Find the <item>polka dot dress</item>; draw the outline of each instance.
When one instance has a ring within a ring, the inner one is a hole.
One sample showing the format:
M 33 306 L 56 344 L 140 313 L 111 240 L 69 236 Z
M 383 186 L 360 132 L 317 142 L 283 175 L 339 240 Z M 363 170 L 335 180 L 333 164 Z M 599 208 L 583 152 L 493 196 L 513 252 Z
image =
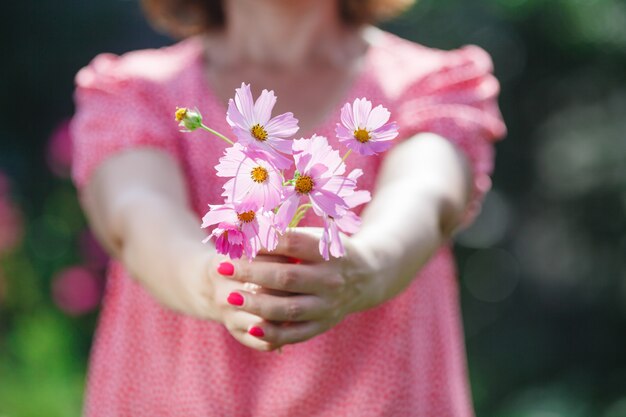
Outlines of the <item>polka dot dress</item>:
M 468 387 L 454 262 L 450 249 L 443 246 L 403 293 L 374 309 L 351 315 L 331 330 L 307 342 L 284 347 L 282 354 L 258 352 L 239 344 L 220 324 L 182 316 L 161 306 L 115 260 L 110 264 L 105 297 L 90 361 L 84 414 L 89 417 L 198 417 L 221 416 L 244 417 L 390 416 L 467 417 L 473 415 Z M 101 54 L 77 74 L 77 111 L 72 124 L 75 156 L 73 178 L 80 191 L 102 160 L 130 148 L 153 147 L 171 155 L 183 168 L 199 221 L 208 204 L 221 202 L 221 184 L 213 169 L 225 146 L 222 141 L 209 139 L 204 132 L 180 133 L 172 117 L 176 106 L 199 107 L 207 124 L 228 133 L 224 106 L 211 91 L 204 78 L 200 39 L 192 38 L 163 49 L 137 51 L 120 56 Z M 400 127 L 401 140 L 420 132 L 436 132 L 456 144 L 467 156 L 474 172 L 474 198 L 465 218 L 468 223 L 477 212 L 482 195 L 489 189 L 493 158 L 493 142 L 506 133 L 497 106 L 498 83 L 492 75 L 491 59 L 480 49 L 472 46 L 449 52 L 432 50 L 381 31 L 367 55 L 362 72 L 345 96 L 345 102 L 362 96 L 388 107 Z M 366 159 L 354 154 L 347 160 L 349 168 L 364 167 L 360 187 L 372 190 L 381 159 Z M 315 131 L 340 149 L 333 133 L 342 102 Z M 319 225 L 315 218 L 306 218 L 302 225 Z

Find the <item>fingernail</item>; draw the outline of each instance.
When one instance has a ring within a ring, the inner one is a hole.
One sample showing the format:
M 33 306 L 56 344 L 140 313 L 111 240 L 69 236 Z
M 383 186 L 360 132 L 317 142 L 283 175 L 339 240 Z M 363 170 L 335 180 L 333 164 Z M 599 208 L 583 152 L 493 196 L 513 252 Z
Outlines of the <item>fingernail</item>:
M 230 293 L 227 299 L 227 302 L 232 305 L 239 306 L 243 305 L 244 301 L 244 299 L 242 295 L 236 292 L 231 292 L 233 293 Z
M 294 257 L 289 257 L 289 262 L 295 264 L 301 264 L 302 262 L 302 260 Z
M 234 265 L 228 262 L 223 262 L 221 263 L 220 263 L 217 269 L 217 272 L 222 275 L 231 276 L 234 274 Z
M 264 332 L 262 328 L 256 326 L 249 328 L 249 334 L 256 337 L 262 337 L 264 336 Z

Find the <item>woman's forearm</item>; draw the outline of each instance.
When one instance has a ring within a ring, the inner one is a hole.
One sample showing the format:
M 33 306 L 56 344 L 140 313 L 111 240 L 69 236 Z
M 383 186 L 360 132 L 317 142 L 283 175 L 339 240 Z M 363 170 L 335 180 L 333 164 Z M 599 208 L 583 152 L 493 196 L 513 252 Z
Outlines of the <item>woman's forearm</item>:
M 199 304 L 195 309 L 203 309 L 205 318 L 216 319 L 207 302 L 201 295 L 189 293 L 204 286 L 199 282 L 186 285 L 184 281 L 207 278 L 207 269 L 213 251 L 201 242 L 205 235 L 201 230 L 196 215 L 189 210 L 172 203 L 160 195 L 142 195 L 127 202 L 117 214 L 119 235 L 121 240 L 119 257 L 133 277 L 147 287 L 154 296 L 169 307 L 182 312 L 189 312 L 189 301 L 196 299 Z
M 365 223 L 360 233 L 354 237 L 355 243 L 360 245 L 369 258 L 367 267 L 375 276 L 365 304 L 362 309 L 366 309 L 380 304 L 394 297 L 407 287 L 420 269 L 424 266 L 445 239 L 439 227 L 438 214 L 431 195 L 425 194 L 419 205 L 414 205 L 410 208 L 398 206 L 386 215 L 378 217 L 375 221 Z M 384 197 L 385 192 L 379 196 Z
M 406 288 L 419 271 L 459 224 L 468 198 L 470 174 L 463 156 L 446 139 L 430 134 L 423 134 L 400 145 L 389 154 L 382 168 L 379 184 L 374 197 L 363 214 L 362 230 L 352 238 L 368 255 L 368 266 L 375 276 L 363 309 L 369 308 L 389 300 Z
M 85 189 L 83 197 L 83 206 L 97 234 L 112 255 L 123 263 L 132 276 L 151 292 L 154 297 L 165 305 L 177 311 L 195 314 L 210 319 L 215 319 L 216 315 L 209 302 L 210 294 L 202 294 L 211 290 L 210 283 L 198 281 L 207 279 L 207 267 L 214 252 L 200 242 L 205 238 L 196 215 L 189 209 L 182 176 L 178 168 L 168 156 L 150 150 L 139 150 L 121 154 L 105 162 Z

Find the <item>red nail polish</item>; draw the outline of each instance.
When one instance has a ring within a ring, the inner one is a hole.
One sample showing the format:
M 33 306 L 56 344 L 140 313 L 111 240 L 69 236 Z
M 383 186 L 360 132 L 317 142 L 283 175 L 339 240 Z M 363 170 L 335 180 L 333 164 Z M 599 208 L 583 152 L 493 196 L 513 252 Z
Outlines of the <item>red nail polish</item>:
M 264 332 L 262 328 L 254 326 L 255 327 L 250 328 L 249 330 L 249 334 L 256 337 L 262 337 L 264 336 Z
M 302 262 L 302 260 L 294 257 L 289 257 L 289 262 L 295 264 L 301 264 Z
M 228 276 L 232 276 L 234 273 L 234 265 L 228 262 L 224 262 L 220 263 L 217 269 L 217 272 L 222 275 Z
M 239 306 L 243 305 L 244 301 L 244 299 L 242 295 L 236 292 L 231 292 L 233 293 L 230 293 L 227 299 L 227 302 L 232 305 Z

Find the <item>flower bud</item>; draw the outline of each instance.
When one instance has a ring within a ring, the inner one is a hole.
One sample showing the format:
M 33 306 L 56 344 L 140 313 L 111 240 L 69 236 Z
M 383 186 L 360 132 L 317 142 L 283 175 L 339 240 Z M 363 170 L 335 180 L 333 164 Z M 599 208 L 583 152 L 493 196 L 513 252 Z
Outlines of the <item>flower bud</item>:
M 202 115 L 196 110 L 191 110 L 187 108 L 177 108 L 175 115 L 175 121 L 179 122 L 179 126 L 184 129 L 181 131 L 193 131 L 201 127 L 202 123 Z

